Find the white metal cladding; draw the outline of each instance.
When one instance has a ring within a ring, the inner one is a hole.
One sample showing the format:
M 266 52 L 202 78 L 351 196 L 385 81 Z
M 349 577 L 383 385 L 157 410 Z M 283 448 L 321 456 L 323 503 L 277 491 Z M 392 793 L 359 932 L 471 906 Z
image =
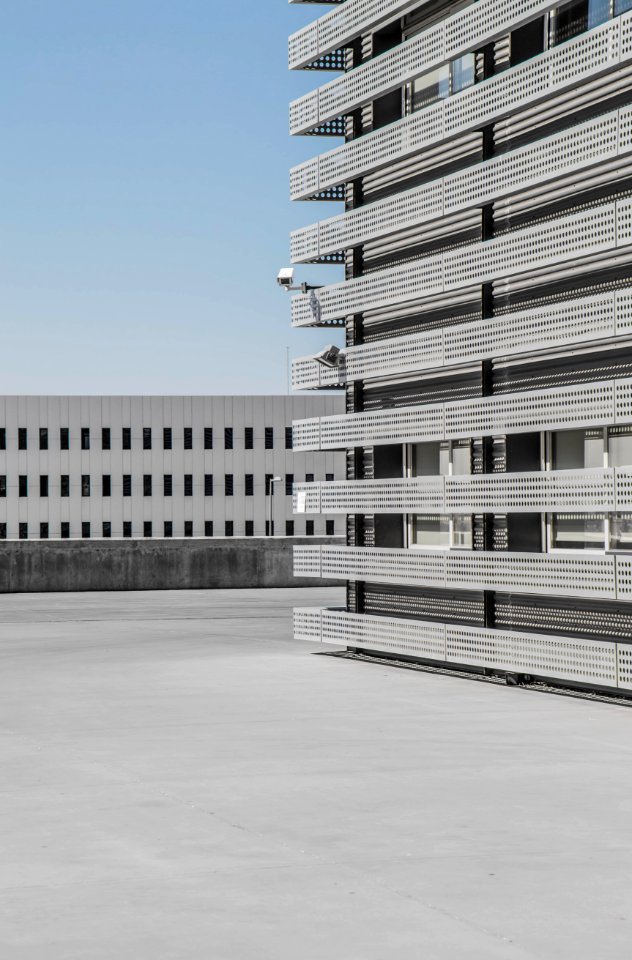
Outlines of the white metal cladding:
M 298 390 L 312 389 L 322 387 L 332 387 L 343 386 L 346 380 L 345 373 L 344 360 L 336 367 L 327 367 L 317 361 L 312 357 L 303 357 L 292 361 L 292 389 Z
M 291 233 L 291 256 L 293 262 L 309 261 L 394 232 L 492 201 L 537 184 L 545 183 L 570 171 L 576 171 L 632 150 L 631 126 L 632 108 L 628 106 L 601 116 L 512 152 L 484 161 L 462 171 L 318 223 L 311 224 Z
M 328 644 L 376 650 L 450 663 L 528 673 L 543 677 L 632 689 L 632 647 L 625 644 L 554 635 L 503 632 L 490 629 L 398 618 L 373 617 L 335 610 L 309 611 L 319 614 L 322 626 L 314 638 L 296 632 L 296 639 L 311 639 Z
M 396 442 L 415 442 L 523 432 L 537 424 L 539 430 L 566 429 L 620 423 L 632 423 L 632 380 L 600 381 L 535 391 L 527 391 L 443 404 L 391 409 L 320 418 L 320 431 L 314 418 L 308 421 L 294 421 L 294 447 L 299 449 L 332 449 L 365 445 L 378 445 Z
M 632 289 L 624 289 L 594 296 L 501 315 L 491 318 L 410 335 L 346 348 L 343 361 L 337 369 L 325 368 L 311 357 L 296 359 L 293 366 L 293 389 L 304 389 L 338 385 L 356 380 L 391 376 L 413 371 L 466 363 L 496 355 L 508 356 L 545 349 L 550 347 L 625 336 L 632 332 Z
M 295 639 L 321 642 L 321 632 L 322 614 L 320 609 L 316 608 L 294 608 L 293 613 L 293 633 Z
M 320 613 L 322 624 L 322 643 L 386 651 L 405 655 L 444 660 L 446 655 L 445 628 L 443 624 L 401 619 L 386 619 L 379 617 L 361 616 L 343 611 L 323 610 Z
M 318 450 L 320 446 L 320 418 L 310 418 L 308 419 L 293 421 L 292 425 L 293 431 L 293 449 L 306 450 Z
M 482 475 L 440 476 L 353 481 L 318 482 L 307 484 L 295 484 L 295 513 L 404 513 L 471 514 L 475 512 L 513 513 L 564 510 L 580 512 L 608 511 L 632 508 L 632 471 L 610 468 Z
M 471 48 L 478 47 L 556 5 L 556 0 L 524 0 L 520 4 L 514 0 L 483 0 L 474 6 L 474 15 L 471 7 L 444 21 L 434 24 L 383 54 L 370 60 L 292 103 L 290 107 L 290 128 L 292 133 L 306 132 L 314 125 L 303 118 L 303 103 L 317 92 L 319 105 L 317 122 L 323 122 L 350 112 L 369 100 L 382 95 L 435 68 L 450 58 Z
M 613 599 L 629 597 L 632 593 L 632 584 L 623 588 L 619 596 L 615 564 L 619 564 L 620 557 L 590 553 L 546 554 L 448 550 L 392 549 L 340 546 L 296 546 L 294 550 L 296 576 L 320 576 L 315 572 L 320 558 L 321 576 L 325 578 L 384 583 L 393 583 L 454 589 L 507 590 L 518 593 L 531 593 Z M 632 576 L 629 569 L 632 561 L 624 559 L 622 576 Z
M 317 325 L 339 319 L 355 312 L 378 308 L 451 291 L 569 261 L 596 253 L 629 246 L 632 242 L 632 201 L 626 199 L 585 209 L 577 213 L 529 226 L 487 241 L 478 242 L 441 254 L 436 254 L 393 268 L 389 268 L 355 279 L 323 287 L 316 293 L 295 296 L 292 301 L 292 325 L 297 326 Z
M 338 8 L 330 12 L 291 35 L 289 39 L 289 65 L 291 70 L 307 65 L 324 54 L 336 49 L 349 41 L 370 27 L 374 27 L 393 19 L 410 7 L 423 5 L 424 0 L 356 0 L 348 0 Z
M 562 45 L 486 80 L 385 127 L 310 160 L 291 171 L 291 194 L 293 199 L 300 199 L 355 178 L 367 171 L 395 161 L 435 143 L 511 114 L 520 107 L 527 106 L 632 58 L 631 14 L 626 14 Z

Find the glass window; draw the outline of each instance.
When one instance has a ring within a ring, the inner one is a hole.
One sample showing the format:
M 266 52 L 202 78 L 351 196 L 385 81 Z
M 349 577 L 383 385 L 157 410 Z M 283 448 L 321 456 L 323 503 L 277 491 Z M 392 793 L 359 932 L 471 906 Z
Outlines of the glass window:
M 125 426 L 122 430 L 122 449 L 127 450 L 131 450 L 131 428 Z
M 204 496 L 213 496 L 213 474 L 205 474 L 204 479 Z
M 7 538 L 7 526 L 6 522 L 2 522 L 1 524 L 0 522 L 0 539 L 4 539 L 3 540 Z
M 40 428 L 39 433 L 39 450 L 48 450 L 48 428 Z
M 430 515 L 414 515 L 412 519 L 412 545 L 429 548 L 449 548 L 450 542 L 449 517 Z
M 632 551 L 632 514 L 616 513 L 611 515 L 610 522 L 610 527 L 611 541 L 610 545 L 611 549 Z
M 233 428 L 227 426 L 224 430 L 224 446 L 226 450 L 233 450 Z
M 60 493 L 61 497 L 69 497 L 70 493 L 70 488 L 69 475 L 61 475 L 60 480 Z
M 335 532 L 335 527 L 334 520 L 328 519 L 326 522 L 326 536 L 333 536 Z
M 313 536 L 314 534 L 314 521 L 312 520 L 306 520 L 306 536 Z
M 442 446 L 440 442 L 424 443 L 414 444 L 412 450 L 412 472 L 413 476 L 433 476 L 441 474 L 441 448 Z
M 326 473 L 325 477 L 325 481 L 328 482 L 333 482 L 334 480 L 334 474 L 330 473 Z
M 245 474 L 245 496 L 254 496 L 254 478 L 253 474 Z
M 213 537 L 213 520 L 207 520 L 204 525 L 205 533 L 205 537 Z
M 23 522 L 19 524 L 19 539 L 28 539 L 28 524 Z
M 102 430 L 102 450 L 111 450 L 111 432 L 110 428 L 104 427 Z
M 254 536 L 254 521 L 250 520 L 245 520 L 245 536 L 250 537 Z
M 234 479 L 233 474 L 225 474 L 225 497 L 233 496 L 234 486 Z
M 90 450 L 90 432 L 89 428 L 81 428 L 81 450 Z
M 285 449 L 293 449 L 293 431 L 291 426 L 285 428 Z
M 632 465 L 632 428 L 628 427 L 614 427 L 609 429 L 608 434 L 608 462 L 610 467 L 627 466 Z
M 272 427 L 265 427 L 265 449 L 274 449 L 274 431 Z
M 414 80 L 412 84 L 412 112 L 417 111 L 448 96 L 450 91 L 450 64 L 446 64 Z
M 163 449 L 168 450 L 172 450 L 172 428 L 166 427 L 163 430 Z
M 473 85 L 475 81 L 475 53 L 467 53 L 451 62 L 451 70 L 452 92 L 457 93 L 462 90 Z
M 102 525 L 102 534 L 103 538 L 111 538 L 111 522 L 105 520 Z
M 234 534 L 234 525 L 233 521 L 228 521 L 228 519 L 225 523 L 225 537 L 232 537 Z
M 163 528 L 163 537 L 169 538 L 173 536 L 173 525 L 172 521 L 164 521 Z
M 90 497 L 90 475 L 82 475 L 81 479 L 81 483 L 82 497 Z
M 193 522 L 190 520 L 186 520 L 184 523 L 184 537 L 193 537 Z
M 132 525 L 131 521 L 123 521 L 123 537 L 128 538 L 132 537 Z
M 614 12 L 615 16 L 617 16 L 632 9 L 632 0 L 615 0 L 614 5 Z
M 204 427 L 204 449 L 207 450 L 213 449 L 213 428 L 209 427 Z
M 91 527 L 90 522 L 85 522 L 85 520 L 82 524 L 82 538 L 90 538 L 91 534 Z
M 132 479 L 131 475 L 123 475 L 123 480 L 122 484 L 123 488 L 123 497 L 130 497 L 132 494 Z
M 146 538 L 151 538 L 153 534 L 153 529 L 151 521 L 144 521 L 143 526 L 143 536 Z
M 286 496 L 291 496 L 293 492 L 294 476 L 293 474 L 286 474 L 285 479 L 285 492 Z
M 102 475 L 102 496 L 107 497 L 111 496 L 111 475 Z
M 69 428 L 65 427 L 60 427 L 60 450 L 69 450 Z
M 455 548 L 468 549 L 473 549 L 472 522 L 472 516 L 465 516 L 455 515 L 453 518 L 453 542 L 452 544 Z
M 308 483 L 313 483 L 314 481 L 314 474 L 312 473 L 306 473 L 305 478 L 305 482 Z M 267 494 L 267 490 L 266 488 L 266 492 Z
M 245 449 L 254 449 L 254 432 L 252 427 L 245 427 Z
M 47 475 L 40 475 L 39 486 L 40 484 L 40 497 L 48 497 L 49 479 Z
M 40 539 L 49 539 L 49 524 L 46 522 L 42 522 L 40 525 Z
M 173 480 L 172 475 L 163 475 L 163 495 L 166 497 L 171 497 L 173 490 Z
M 143 495 L 147 497 L 148 496 L 152 496 L 152 475 L 145 474 L 143 477 Z
M 7 493 L 6 475 L 0 475 L 0 497 L 6 497 Z
M 0 430 L 0 450 L 6 450 L 6 428 L 2 427 Z
M 18 450 L 27 450 L 27 428 L 18 428 Z
M 184 427 L 184 450 L 193 449 L 193 433 L 191 427 Z
M 286 520 L 286 536 L 294 536 L 294 521 L 292 520 Z
M 61 522 L 61 531 L 60 529 L 62 539 L 66 539 L 70 537 L 70 527 L 69 522 L 65 521 L 66 522 Z
M 189 497 L 193 495 L 193 478 L 191 474 L 184 474 L 184 496 Z
M 28 497 L 28 480 L 26 475 L 19 475 L 19 497 Z
M 148 450 L 152 449 L 152 427 L 143 427 L 143 449 Z
M 553 548 L 571 550 L 594 550 L 603 549 L 605 536 L 604 529 L 604 516 L 595 515 L 553 514 L 552 519 L 552 537 L 551 544 Z
M 585 465 L 585 453 L 584 448 L 585 430 L 571 430 L 555 432 L 551 434 L 551 464 L 553 470 L 576 469 L 583 469 Z

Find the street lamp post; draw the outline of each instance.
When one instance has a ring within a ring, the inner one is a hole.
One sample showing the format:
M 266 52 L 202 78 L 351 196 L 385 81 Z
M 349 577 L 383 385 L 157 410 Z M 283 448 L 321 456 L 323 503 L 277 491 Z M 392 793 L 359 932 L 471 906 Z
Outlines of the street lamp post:
M 273 502 L 274 484 L 283 480 L 280 476 L 270 477 L 269 488 L 269 518 L 268 535 L 273 537 Z

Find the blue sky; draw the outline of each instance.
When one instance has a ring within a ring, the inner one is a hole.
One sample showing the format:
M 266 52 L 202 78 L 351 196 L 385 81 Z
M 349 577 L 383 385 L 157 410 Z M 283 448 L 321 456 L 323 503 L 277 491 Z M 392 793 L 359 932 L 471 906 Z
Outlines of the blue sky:
M 287 35 L 328 8 L 287 4 L 286 0 L 53 0 L 22 0 L 4 5 L 0 47 L 2 154 L 0 165 L 2 368 L 2 393 L 272 393 L 285 391 L 285 347 L 298 357 L 336 338 L 328 331 L 291 331 L 288 298 L 275 285 L 277 269 L 288 263 L 288 231 L 341 209 L 331 204 L 288 203 L 288 167 L 318 152 L 319 141 L 287 135 L 287 102 L 318 83 L 316 74 L 287 72 Z M 304 268 L 300 278 L 332 283 L 340 277 L 339 267 Z

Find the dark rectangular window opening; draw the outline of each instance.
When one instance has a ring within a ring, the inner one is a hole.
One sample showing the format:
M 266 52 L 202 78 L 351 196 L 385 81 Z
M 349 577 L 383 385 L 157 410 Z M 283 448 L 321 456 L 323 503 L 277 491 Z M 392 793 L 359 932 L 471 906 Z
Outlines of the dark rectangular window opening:
M 1 524 L 0 522 L 0 539 L 6 539 L 7 537 L 7 526 L 6 522 L 2 522 Z
M 184 449 L 186 450 L 193 449 L 193 433 L 191 427 L 184 427 Z
M 143 495 L 147 497 L 148 496 L 152 496 L 152 475 L 145 474 L 143 477 Z
M 190 474 L 184 474 L 184 496 L 189 497 L 193 495 L 193 476 Z
M 70 497 L 70 480 L 69 475 L 61 475 L 60 482 L 60 493 L 61 497 Z
M 152 450 L 152 427 L 143 427 L 143 450 Z
M 24 539 L 28 539 L 28 524 L 23 522 L 24 523 L 19 523 L 19 539 L 23 540 Z
M 173 480 L 172 475 L 166 475 L 166 473 L 163 477 L 163 495 L 166 497 L 171 497 L 173 493 Z
M 39 428 L 39 450 L 48 450 L 48 428 Z
M 330 519 L 326 520 L 326 536 L 333 536 L 335 533 L 335 521 Z
M 234 493 L 234 474 L 225 474 L 225 496 L 232 497 Z
M 123 497 L 131 497 L 132 493 L 132 479 L 131 475 L 124 474 L 122 479 L 123 493 Z
M 0 430 L 0 450 L 6 450 L 6 428 L 2 427 Z
M 91 527 L 90 522 L 83 521 L 81 525 L 82 531 L 82 538 L 86 539 L 91 537 Z
M 104 427 L 102 430 L 102 450 L 111 450 L 111 432 L 110 428 Z
M 28 479 L 26 475 L 19 475 L 19 497 L 28 497 Z
M 66 522 L 61 522 L 61 539 L 68 539 L 70 536 L 70 526 L 69 522 L 65 521 Z
M 285 449 L 293 449 L 293 430 L 291 426 L 285 428 Z
M 90 432 L 89 428 L 81 428 L 81 450 L 90 450 Z
M 48 497 L 49 493 L 49 480 L 48 475 L 40 475 L 39 481 L 40 493 L 40 497 Z
M 131 521 L 123 521 L 123 537 L 128 538 L 132 538 L 132 525 Z
M 18 428 L 18 450 L 27 450 L 27 428 Z
M 204 449 L 209 450 L 213 449 L 213 428 L 209 427 L 204 427 Z
M 151 521 L 144 521 L 143 528 L 143 536 L 146 538 L 151 538 L 153 535 L 153 529 Z
M 274 520 L 270 526 L 270 520 L 266 520 L 265 525 L 265 535 L 268 536 L 274 536 Z
M 163 449 L 168 450 L 172 450 L 172 428 L 165 427 L 163 430 Z
M 82 475 L 81 480 L 81 492 L 82 497 L 90 497 L 90 475 Z
M 213 532 L 213 520 L 206 520 L 204 527 L 205 533 L 205 537 L 213 537 L 214 533 Z
M 102 534 L 103 538 L 111 538 L 111 522 L 105 520 L 102 525 Z
M 254 520 L 245 520 L 245 536 L 250 537 L 254 536 Z
M 286 496 L 290 496 L 293 494 L 294 474 L 286 474 L 285 479 L 285 492 Z
M 184 522 L 184 537 L 193 537 L 193 523 L 190 519 Z
M 69 428 L 65 427 L 60 427 L 60 450 L 70 450 L 69 437 Z
M 204 479 L 204 496 L 213 496 L 213 474 L 205 474 Z
M 224 448 L 227 450 L 233 450 L 233 428 L 227 426 L 224 430 Z
M 305 482 L 308 483 L 313 483 L 314 481 L 314 474 L 312 473 L 307 473 L 305 477 Z
M 49 539 L 49 526 L 48 522 L 41 522 L 40 525 L 40 539 Z
M 163 536 L 166 538 L 171 538 L 173 535 L 173 521 L 164 521 L 163 530 Z
M 226 520 L 225 523 L 225 537 L 232 537 L 234 534 L 234 525 L 233 521 Z
M 274 449 L 274 431 L 272 427 L 265 427 L 265 449 Z
M 286 536 L 294 536 L 294 521 L 292 520 L 287 520 L 285 525 L 286 527 Z
M 333 482 L 334 480 L 334 474 L 330 473 L 325 474 L 325 478 L 326 482 Z
M 6 475 L 0 475 L 0 497 L 6 497 L 7 493 L 7 480 Z
M 254 431 L 252 427 L 245 427 L 245 449 L 249 450 L 254 449 Z
M 102 475 L 102 497 L 111 497 L 111 475 Z
M 245 496 L 254 496 L 254 474 L 245 474 Z
M 314 521 L 312 520 L 307 520 L 306 523 L 306 535 L 309 536 L 313 536 L 314 534 Z
M 122 450 L 131 450 L 131 428 L 125 426 L 122 430 Z
M 273 495 L 274 491 L 274 484 L 272 484 L 273 474 L 265 474 L 265 495 L 268 496 Z

